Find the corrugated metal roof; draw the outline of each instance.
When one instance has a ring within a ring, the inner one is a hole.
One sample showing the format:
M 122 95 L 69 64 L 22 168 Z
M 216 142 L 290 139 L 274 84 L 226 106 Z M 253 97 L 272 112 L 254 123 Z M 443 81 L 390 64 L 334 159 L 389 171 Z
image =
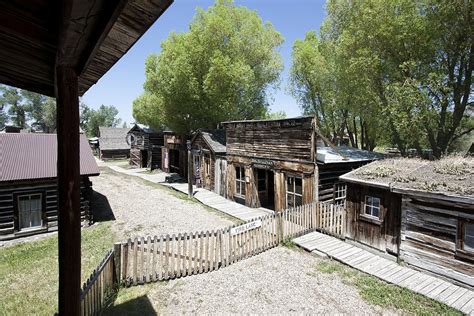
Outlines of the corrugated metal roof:
M 347 146 L 337 146 L 337 151 L 330 147 L 323 147 L 317 146 L 317 161 L 324 164 L 331 163 L 343 163 L 363 161 L 371 161 L 385 158 L 384 155 L 379 153 L 374 152 L 351 147 Z
M 100 135 L 99 140 L 99 144 L 100 150 L 115 150 L 130 149 L 130 145 L 127 144 L 126 137 L 129 130 L 128 128 L 117 128 L 103 127 L 99 127 L 99 133 Z
M 35 134 L 37 133 L 21 134 L 16 133 L 12 134 L 0 134 L 0 182 L 6 181 L 19 180 L 49 178 L 53 178 L 57 176 L 57 138 L 56 134 Z M 90 147 L 85 136 L 80 134 L 80 169 L 81 175 L 99 175 L 99 170 L 97 164 L 94 158 Z

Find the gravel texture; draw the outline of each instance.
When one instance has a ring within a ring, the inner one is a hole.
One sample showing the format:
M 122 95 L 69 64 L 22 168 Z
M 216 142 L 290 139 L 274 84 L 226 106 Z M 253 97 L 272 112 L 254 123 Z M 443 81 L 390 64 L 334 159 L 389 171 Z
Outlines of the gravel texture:
M 300 250 L 294 250 L 283 247 L 277 247 L 266 252 L 214 272 L 184 278 L 164 283 L 154 284 L 146 294 L 155 312 L 166 315 L 171 314 L 226 314 L 230 313 L 247 314 L 287 314 L 291 313 L 304 314 L 382 314 L 382 309 L 368 304 L 362 299 L 354 287 L 344 284 L 336 274 L 328 274 L 316 271 L 315 266 L 321 259 Z
M 161 188 L 154 184 L 148 185 L 145 180 L 136 177 L 120 174 L 103 167 L 100 176 L 92 178 L 94 192 L 92 204 L 92 210 L 101 212 L 95 215 L 98 221 L 112 220 L 112 229 L 116 232 L 118 240 L 124 240 L 128 238 L 180 233 L 207 230 L 226 227 L 235 224 L 233 220 L 218 212 L 209 209 L 198 203 L 179 198 L 179 193 L 170 193 L 171 189 Z

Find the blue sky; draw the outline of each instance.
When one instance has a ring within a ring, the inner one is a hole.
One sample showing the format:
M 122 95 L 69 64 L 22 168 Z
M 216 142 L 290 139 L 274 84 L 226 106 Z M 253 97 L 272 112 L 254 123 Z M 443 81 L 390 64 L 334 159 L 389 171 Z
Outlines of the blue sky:
M 196 7 L 206 8 L 213 4 L 214 0 L 176 0 L 157 22 L 150 28 L 127 54 L 95 85 L 83 96 L 83 101 L 91 107 L 96 108 L 102 104 L 115 106 L 119 111 L 119 117 L 129 123 L 133 122 L 132 111 L 132 101 L 142 93 L 145 78 L 144 67 L 144 61 L 149 54 L 160 52 L 160 43 L 167 37 L 170 32 L 183 32 L 188 30 L 188 26 L 194 15 Z M 271 22 L 277 31 L 281 33 L 286 40 L 280 48 L 280 52 L 283 58 L 285 67 L 281 77 L 280 89 L 272 92 L 271 111 L 285 111 L 289 117 L 301 115 L 301 110 L 295 99 L 286 92 L 288 73 L 291 63 L 291 51 L 293 43 L 296 39 L 302 39 L 308 30 L 318 30 L 325 15 L 324 0 L 235 0 L 236 5 L 242 5 L 256 11 L 263 20 Z

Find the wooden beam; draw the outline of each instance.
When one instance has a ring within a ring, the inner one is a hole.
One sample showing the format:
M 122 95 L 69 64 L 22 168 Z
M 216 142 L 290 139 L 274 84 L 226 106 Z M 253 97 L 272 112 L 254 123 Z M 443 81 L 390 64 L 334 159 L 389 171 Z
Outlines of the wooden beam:
M 79 111 L 78 88 L 78 76 L 72 67 L 56 65 L 56 72 L 57 129 L 58 153 L 57 167 L 58 181 L 58 250 L 59 272 L 59 315 L 66 315 L 71 316 L 80 315 L 81 244 L 80 193 L 80 169 L 79 146 Z

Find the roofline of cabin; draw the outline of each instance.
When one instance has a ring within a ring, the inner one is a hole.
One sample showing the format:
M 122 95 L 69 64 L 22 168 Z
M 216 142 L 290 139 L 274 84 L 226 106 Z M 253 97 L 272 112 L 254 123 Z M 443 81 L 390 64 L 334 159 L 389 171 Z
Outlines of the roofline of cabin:
M 312 119 L 315 117 L 313 116 L 301 116 L 292 118 L 274 119 L 268 119 L 250 120 L 246 120 L 230 121 L 222 122 L 219 124 L 224 124 L 243 123 L 250 123 L 269 122 L 277 122 L 282 121 L 297 120 L 301 120 Z

